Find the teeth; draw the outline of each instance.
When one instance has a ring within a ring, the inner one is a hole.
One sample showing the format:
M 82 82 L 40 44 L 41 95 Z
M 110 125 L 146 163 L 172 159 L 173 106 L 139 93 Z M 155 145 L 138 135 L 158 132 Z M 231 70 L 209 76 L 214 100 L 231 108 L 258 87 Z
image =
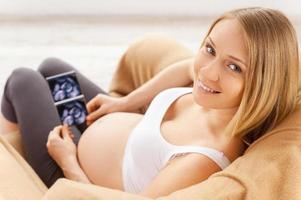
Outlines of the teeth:
M 214 90 L 204 85 L 203 85 L 201 81 L 198 81 L 198 86 L 205 90 L 205 91 L 213 93 L 217 93 L 218 92 Z

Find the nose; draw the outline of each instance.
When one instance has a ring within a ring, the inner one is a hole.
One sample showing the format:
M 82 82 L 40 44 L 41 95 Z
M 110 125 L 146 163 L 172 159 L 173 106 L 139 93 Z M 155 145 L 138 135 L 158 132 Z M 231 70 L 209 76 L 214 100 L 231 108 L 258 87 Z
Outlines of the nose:
M 217 60 L 218 59 L 215 59 L 208 63 L 204 66 L 201 69 L 201 71 L 205 79 L 206 78 L 208 80 L 214 81 L 218 81 L 220 77 L 220 69 L 219 64 Z

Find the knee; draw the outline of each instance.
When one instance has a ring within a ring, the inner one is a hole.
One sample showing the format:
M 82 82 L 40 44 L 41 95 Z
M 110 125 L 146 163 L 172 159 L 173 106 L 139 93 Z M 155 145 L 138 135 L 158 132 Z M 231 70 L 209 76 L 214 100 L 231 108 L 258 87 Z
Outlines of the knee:
M 44 77 L 51 76 L 55 74 L 56 74 L 68 71 L 70 67 L 69 65 L 60 59 L 53 57 L 49 57 L 42 61 L 43 62 L 39 65 L 38 70 Z
M 11 79 L 16 82 L 26 82 L 26 80 L 30 79 L 37 75 L 37 72 L 35 70 L 28 68 L 23 67 L 19 67 L 19 68 L 14 69 L 11 74 L 9 78 L 10 79 Z
M 26 92 L 26 88 L 30 87 L 32 85 L 37 83 L 32 82 L 37 79 L 38 76 L 40 76 L 38 72 L 29 68 L 19 67 L 21 68 L 18 68 L 14 69 L 8 79 L 6 88 L 10 90 L 19 93 L 17 92 L 22 92 L 24 89 Z

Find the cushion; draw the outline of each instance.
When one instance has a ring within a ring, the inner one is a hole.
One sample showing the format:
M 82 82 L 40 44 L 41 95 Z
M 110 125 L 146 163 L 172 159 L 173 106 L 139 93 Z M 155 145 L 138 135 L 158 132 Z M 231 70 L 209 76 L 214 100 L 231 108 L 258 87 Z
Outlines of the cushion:
M 43 200 L 50 199 L 70 199 L 74 200 L 78 199 L 83 200 L 91 200 L 95 199 L 100 200 L 149 200 L 151 199 L 144 197 L 138 195 L 127 193 L 117 190 L 101 187 L 94 185 L 87 184 L 71 181 L 67 179 L 63 178 L 59 178 L 56 182 L 48 191 L 45 195 L 43 199 Z
M 14 148 L 22 157 L 26 159 L 25 156 L 21 135 L 19 131 L 13 131 L 15 132 L 6 133 L 2 135 L 4 139 L 10 143 Z
M 8 142 L 0 135 L 0 161 L 1 165 L 0 170 L 0 196 L 4 199 L 40 199 L 44 194 L 47 190 L 47 188 L 44 184 L 39 178 L 33 170 L 26 162 Z

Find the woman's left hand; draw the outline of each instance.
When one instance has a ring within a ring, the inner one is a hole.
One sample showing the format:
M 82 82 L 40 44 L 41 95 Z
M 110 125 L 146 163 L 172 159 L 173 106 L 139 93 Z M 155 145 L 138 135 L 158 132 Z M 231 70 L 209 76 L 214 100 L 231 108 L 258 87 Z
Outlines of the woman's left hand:
M 62 126 L 61 124 L 60 126 L 56 126 L 49 134 L 48 139 L 46 146 L 47 146 L 48 152 L 50 155 L 55 161 L 63 170 L 68 168 L 69 167 L 75 162 L 77 162 L 77 149 L 72 139 L 74 136 L 71 131 L 67 125 Z

